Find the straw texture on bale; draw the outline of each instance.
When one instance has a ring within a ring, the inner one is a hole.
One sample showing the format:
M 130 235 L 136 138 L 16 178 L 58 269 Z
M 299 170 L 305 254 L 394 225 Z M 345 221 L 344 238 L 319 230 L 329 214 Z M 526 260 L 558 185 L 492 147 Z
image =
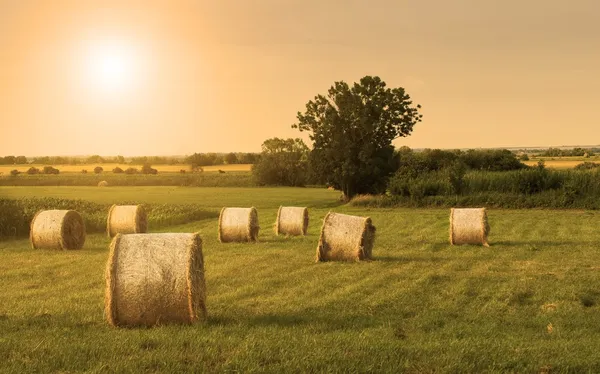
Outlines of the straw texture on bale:
M 176 233 L 160 233 L 158 234 L 117 234 L 111 244 L 105 275 L 106 280 L 105 301 L 105 315 L 109 324 L 113 326 L 152 326 L 171 323 L 190 324 L 206 318 L 204 269 L 201 238 L 198 234 Z
M 355 261 L 371 259 L 376 229 L 373 225 L 370 217 L 362 217 L 329 212 L 324 219 L 318 246 L 316 260 L 319 261 Z
M 487 218 L 486 208 L 451 208 L 450 217 L 450 242 L 452 245 L 471 244 L 479 244 L 488 247 L 488 236 L 490 229 Z
M 109 185 L 107 181 L 101 181 L 98 183 L 98 187 L 108 187 Z
M 109 211 L 107 221 L 107 236 L 112 237 L 119 233 L 124 234 L 143 233 L 147 233 L 147 215 L 145 210 L 142 205 L 113 205 Z
M 30 226 L 30 238 L 31 244 L 34 249 L 57 249 L 70 250 L 81 249 L 85 243 L 86 233 L 85 224 L 81 216 L 78 212 L 71 210 L 47 210 L 38 212 L 33 219 Z
M 219 241 L 223 243 L 230 242 L 248 242 L 257 240 L 260 227 L 259 226 L 257 210 L 253 207 L 249 208 L 230 208 L 226 207 L 221 210 L 219 219 L 218 232 Z
M 275 231 L 276 235 L 306 235 L 309 222 L 309 218 L 308 209 L 305 207 L 286 207 L 280 206 L 278 211 L 277 220 L 275 226 Z

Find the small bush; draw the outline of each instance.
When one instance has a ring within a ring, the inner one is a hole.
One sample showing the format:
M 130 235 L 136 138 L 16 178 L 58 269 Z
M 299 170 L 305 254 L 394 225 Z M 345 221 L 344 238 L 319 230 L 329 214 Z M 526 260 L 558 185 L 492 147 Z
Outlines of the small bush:
M 102 167 L 98 166 L 94 168 L 94 173 L 99 174 L 100 174 L 104 171 Z
M 600 164 L 592 162 L 584 162 L 579 164 L 574 167 L 575 170 L 587 170 L 594 169 L 600 167 Z
M 113 173 L 118 174 L 120 174 L 124 172 L 122 168 L 118 167 L 116 167 L 113 169 Z
M 136 174 L 138 173 L 138 169 L 131 167 L 125 170 L 125 174 L 130 174 L 128 175 Z
M 27 170 L 27 174 L 31 175 L 35 175 L 40 173 L 40 170 L 38 168 L 34 167 L 31 167 Z
M 12 176 L 16 176 L 20 174 L 21 172 L 16 169 L 12 169 L 14 170 L 11 170 L 10 175 Z
M 89 172 L 85 169 L 82 169 L 81 172 L 82 174 L 86 174 Z
M 43 174 L 59 174 L 59 170 L 51 166 L 45 166 L 43 169 Z
M 144 174 L 150 174 L 155 175 L 158 173 L 157 169 L 152 168 L 150 164 L 144 164 L 142 167 L 141 172 Z
M 181 174 L 185 174 L 186 172 L 186 170 L 182 169 L 180 171 Z

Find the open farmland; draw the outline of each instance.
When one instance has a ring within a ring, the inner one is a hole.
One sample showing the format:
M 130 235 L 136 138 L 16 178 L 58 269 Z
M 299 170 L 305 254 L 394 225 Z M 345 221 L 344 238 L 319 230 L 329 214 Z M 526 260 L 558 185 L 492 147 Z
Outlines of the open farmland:
M 91 233 L 83 250 L 67 252 L 31 249 L 25 237 L 0 242 L 0 271 L 3 291 L 0 295 L 0 356 L 3 372 L 110 372 L 255 371 L 262 372 L 335 371 L 481 372 L 492 371 L 515 372 L 597 372 L 600 368 L 600 355 L 595 347 L 600 337 L 600 230 L 600 215 L 597 211 L 555 210 L 489 210 L 491 248 L 472 246 L 451 247 L 448 243 L 448 209 L 371 209 L 342 205 L 338 202 L 339 192 L 304 188 L 237 188 L 117 187 L 105 189 L 82 187 L 0 187 L 0 197 L 81 199 L 97 204 L 131 201 L 148 204 L 191 204 L 209 213 L 205 218 L 174 226 L 150 227 L 150 231 L 199 232 L 203 239 L 207 288 L 208 321 L 192 326 L 165 326 L 149 329 L 117 329 L 107 326 L 103 316 L 104 276 L 109 240 L 101 233 Z M 373 261 L 357 263 L 313 263 L 322 218 L 329 210 L 371 217 L 377 229 Z M 262 230 L 257 244 L 218 244 L 216 216 L 222 206 L 256 206 Z M 275 237 L 272 228 L 279 205 L 309 206 L 311 220 L 307 237 Z
M 111 173 L 114 168 L 119 167 L 124 170 L 131 168 L 141 169 L 142 165 L 108 163 L 103 164 L 91 164 L 69 165 L 51 165 L 63 173 L 81 173 L 81 171 L 85 169 L 89 173 L 93 173 L 95 167 L 101 166 L 105 173 Z M 231 164 L 229 165 L 220 165 L 206 166 L 202 167 L 205 172 L 217 172 L 218 170 L 222 170 L 226 172 L 241 171 L 250 171 L 252 164 Z M 9 175 L 12 170 L 17 170 L 24 173 L 31 167 L 35 167 L 41 170 L 47 165 L 39 164 L 29 164 L 25 165 L 0 165 L 0 175 Z M 152 167 L 160 173 L 163 172 L 178 173 L 182 170 L 191 171 L 191 165 L 185 164 L 177 164 L 173 165 L 153 165 Z
M 532 158 L 528 161 L 523 161 L 523 163 L 529 166 L 536 166 L 540 160 L 543 160 L 546 167 L 554 169 L 570 169 L 576 166 L 585 162 L 591 162 L 600 163 L 600 157 L 596 156 L 587 158 L 581 157 L 540 157 Z

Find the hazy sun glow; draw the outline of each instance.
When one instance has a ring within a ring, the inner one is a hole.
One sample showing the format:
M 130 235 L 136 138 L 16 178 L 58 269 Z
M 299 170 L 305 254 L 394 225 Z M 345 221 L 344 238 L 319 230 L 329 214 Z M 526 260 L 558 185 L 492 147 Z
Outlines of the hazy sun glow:
M 123 43 L 113 42 L 105 42 L 101 43 L 94 43 L 89 46 L 86 51 L 85 68 L 85 77 L 91 89 L 99 93 L 112 95 L 128 93 L 134 89 L 136 84 L 136 76 L 139 69 L 140 62 L 132 46 Z

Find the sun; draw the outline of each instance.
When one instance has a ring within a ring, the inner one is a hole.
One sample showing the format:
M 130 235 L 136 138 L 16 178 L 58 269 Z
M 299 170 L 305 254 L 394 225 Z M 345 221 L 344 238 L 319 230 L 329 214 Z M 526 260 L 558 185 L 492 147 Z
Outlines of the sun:
M 85 67 L 86 68 L 85 75 L 90 88 L 99 93 L 110 95 L 124 94 L 130 92 L 135 88 L 136 80 L 136 68 L 139 63 L 136 58 L 136 52 L 133 47 L 124 43 L 114 42 L 104 42 L 90 45 L 87 49 Z

